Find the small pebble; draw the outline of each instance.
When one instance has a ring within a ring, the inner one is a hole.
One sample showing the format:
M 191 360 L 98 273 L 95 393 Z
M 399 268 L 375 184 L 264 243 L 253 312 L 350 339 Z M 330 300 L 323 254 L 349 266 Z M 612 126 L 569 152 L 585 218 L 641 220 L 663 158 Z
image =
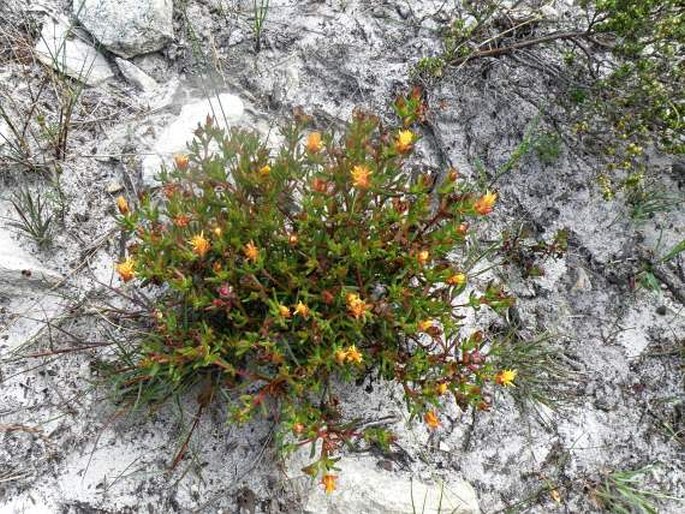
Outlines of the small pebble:
M 112 181 L 107 185 L 106 192 L 110 194 L 114 194 L 119 192 L 123 190 L 124 189 L 121 183 L 115 180 L 116 181 Z

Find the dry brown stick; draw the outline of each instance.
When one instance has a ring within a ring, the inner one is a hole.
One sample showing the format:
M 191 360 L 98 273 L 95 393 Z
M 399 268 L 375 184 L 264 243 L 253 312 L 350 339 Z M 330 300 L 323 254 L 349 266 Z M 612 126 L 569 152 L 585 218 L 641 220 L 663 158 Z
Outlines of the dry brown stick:
M 449 62 L 450 65 L 461 65 L 475 59 L 486 57 L 494 57 L 510 53 L 516 50 L 533 46 L 547 42 L 577 38 L 582 37 L 587 38 L 593 35 L 593 32 L 583 31 L 572 31 L 568 32 L 562 32 L 554 33 L 526 40 L 503 47 L 496 48 L 488 50 L 478 51 L 466 56 L 455 59 Z

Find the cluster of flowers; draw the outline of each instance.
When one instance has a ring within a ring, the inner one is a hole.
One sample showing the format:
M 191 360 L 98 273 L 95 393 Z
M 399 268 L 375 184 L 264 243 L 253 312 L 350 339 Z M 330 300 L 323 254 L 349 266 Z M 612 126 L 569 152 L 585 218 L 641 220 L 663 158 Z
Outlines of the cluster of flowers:
M 134 210 L 123 196 L 117 199 L 121 228 L 135 235 L 126 258 L 115 266 L 123 283 L 139 278 L 139 287 L 157 288 L 159 306 L 150 314 L 156 329 L 141 342 L 137 366 L 122 366 L 123 386 L 157 385 L 176 390 L 202 380 L 231 397 L 231 417 L 240 423 L 264 408 L 280 419 L 283 435 L 290 433 L 297 441 L 283 444 L 286 449 L 321 441 L 321 456 L 304 471 L 320 477 L 327 493 L 335 490 L 335 456 L 346 441 L 365 435 L 341 420 L 335 381 L 352 380 L 373 372 L 402 384 L 412 416 L 421 416 L 431 430 L 440 427 L 439 412 L 449 393 L 461 408 L 490 409 L 493 386 L 512 386 L 517 371 L 496 369 L 486 353 L 487 339 L 481 332 L 463 334 L 455 298 L 466 290 L 470 273 L 447 258 L 455 248 L 465 249 L 474 219 L 491 214 L 498 198 L 494 191 L 476 195 L 453 169 L 442 184 L 434 184 L 428 175 L 412 182 L 402 166 L 419 139 L 408 126 L 386 130 L 374 116 L 357 112 L 347 132 L 339 138 L 313 130 L 302 140 L 303 129 L 310 120 L 299 112 L 292 126 L 284 129 L 285 144 L 276 157 L 252 134 L 240 132 L 227 134 L 210 121 L 198 131 L 189 154 L 176 156 L 173 171 L 162 170 L 162 196 L 143 195 Z M 504 309 L 514 301 L 499 286 L 490 283 L 483 294 L 472 291 L 463 307 Z M 219 144 L 219 154 L 206 155 L 211 142 Z M 416 120 L 416 111 L 400 118 Z

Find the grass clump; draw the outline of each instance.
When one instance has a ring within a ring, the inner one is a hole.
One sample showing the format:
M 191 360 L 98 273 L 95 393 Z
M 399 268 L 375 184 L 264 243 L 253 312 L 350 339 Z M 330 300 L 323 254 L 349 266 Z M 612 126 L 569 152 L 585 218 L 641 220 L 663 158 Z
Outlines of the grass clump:
M 496 368 L 487 355 L 487 337 L 481 332 L 465 333 L 460 323 L 464 309 L 489 307 L 500 312 L 514 303 L 499 284 L 489 283 L 483 292 L 464 293 L 469 281 L 466 241 L 495 206 L 497 194 L 487 191 L 476 192 L 453 172 L 440 184 L 425 174 L 413 179 L 404 165 L 419 137 L 410 125 L 421 118 L 423 107 L 414 93 L 395 104 L 404 126 L 387 128 L 373 115 L 357 111 L 344 135 L 306 130 L 309 118 L 301 113 L 283 131 L 284 143 L 275 155 L 253 134 L 239 131 L 225 132 L 210 120 L 197 131 L 188 155 L 176 156 L 174 169 L 161 171 L 161 196 L 144 195 L 135 209 L 123 198 L 118 199 L 120 227 L 135 237 L 117 268 L 122 281 L 155 290 L 158 300 L 150 318 L 155 326 L 140 343 L 139 351 L 116 371 L 123 392 L 161 397 L 201 384 L 201 402 L 220 396 L 228 402 L 231 421 L 244 422 L 261 413 L 280 421 L 280 439 L 285 449 L 321 441 L 319 457 L 304 470 L 320 480 L 328 493 L 335 488 L 334 468 L 340 448 L 358 436 L 389 442 L 388 434 L 360 430 L 343 420 L 335 386 L 342 381 L 355 381 L 370 373 L 401 384 L 412 418 L 423 419 L 431 430 L 440 426 L 440 410 L 451 396 L 460 407 L 490 408 L 493 387 L 510 385 L 517 373 Z
M 616 470 L 605 473 L 601 482 L 591 490 L 592 499 L 605 511 L 615 514 L 629 514 L 633 513 L 648 514 L 657 514 L 660 510 L 654 501 L 662 499 L 680 500 L 677 498 L 671 497 L 660 492 L 644 488 L 642 484 L 651 468 L 647 466 L 639 469 L 622 471 Z
M 30 238 L 37 244 L 40 249 L 44 249 L 50 246 L 53 240 L 53 217 L 43 197 L 40 193 L 32 193 L 27 187 L 16 192 L 12 197 L 10 201 L 18 217 L 16 221 L 9 221 L 7 225 Z

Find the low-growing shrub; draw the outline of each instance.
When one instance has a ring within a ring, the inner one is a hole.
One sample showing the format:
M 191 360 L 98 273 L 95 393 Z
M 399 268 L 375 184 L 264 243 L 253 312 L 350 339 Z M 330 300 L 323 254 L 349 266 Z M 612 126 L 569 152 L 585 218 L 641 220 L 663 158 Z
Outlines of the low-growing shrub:
M 223 392 L 234 422 L 244 422 L 260 411 L 280 421 L 280 441 L 285 448 L 320 442 L 320 457 L 304 470 L 313 476 L 320 476 L 327 493 L 335 489 L 334 467 L 339 449 L 354 437 L 389 442 L 390 436 L 377 428 L 364 432 L 342 419 L 335 383 L 360 379 L 371 372 L 402 385 L 411 417 L 421 417 L 432 430 L 440 425 L 440 408 L 451 396 L 461 408 L 489 409 L 495 385 L 511 385 L 517 371 L 497 369 L 487 356 L 488 340 L 481 332 L 464 333 L 460 323 L 465 308 L 505 310 L 513 301 L 500 286 L 490 282 L 483 291 L 466 293 L 470 270 L 462 267 L 467 258 L 466 241 L 497 202 L 495 192 L 475 192 L 452 170 L 440 184 L 426 174 L 413 179 L 404 165 L 419 137 L 410 125 L 421 119 L 423 107 L 416 92 L 395 104 L 404 126 L 387 128 L 374 116 L 357 111 L 344 135 L 305 131 L 309 120 L 300 112 L 283 132 L 284 142 L 276 154 L 250 132 L 221 130 L 210 118 L 197 132 L 188 154 L 176 156 L 173 170 L 162 170 L 160 195 L 145 194 L 135 209 L 123 197 L 118 200 L 120 226 L 133 236 L 126 259 L 116 265 L 121 280 L 134 287 L 153 289 L 158 300 L 151 317 L 154 327 L 140 343 L 140 355 L 118 370 L 119 382 L 128 392 L 157 391 L 160 397 L 196 384 L 204 384 L 203 402 Z

